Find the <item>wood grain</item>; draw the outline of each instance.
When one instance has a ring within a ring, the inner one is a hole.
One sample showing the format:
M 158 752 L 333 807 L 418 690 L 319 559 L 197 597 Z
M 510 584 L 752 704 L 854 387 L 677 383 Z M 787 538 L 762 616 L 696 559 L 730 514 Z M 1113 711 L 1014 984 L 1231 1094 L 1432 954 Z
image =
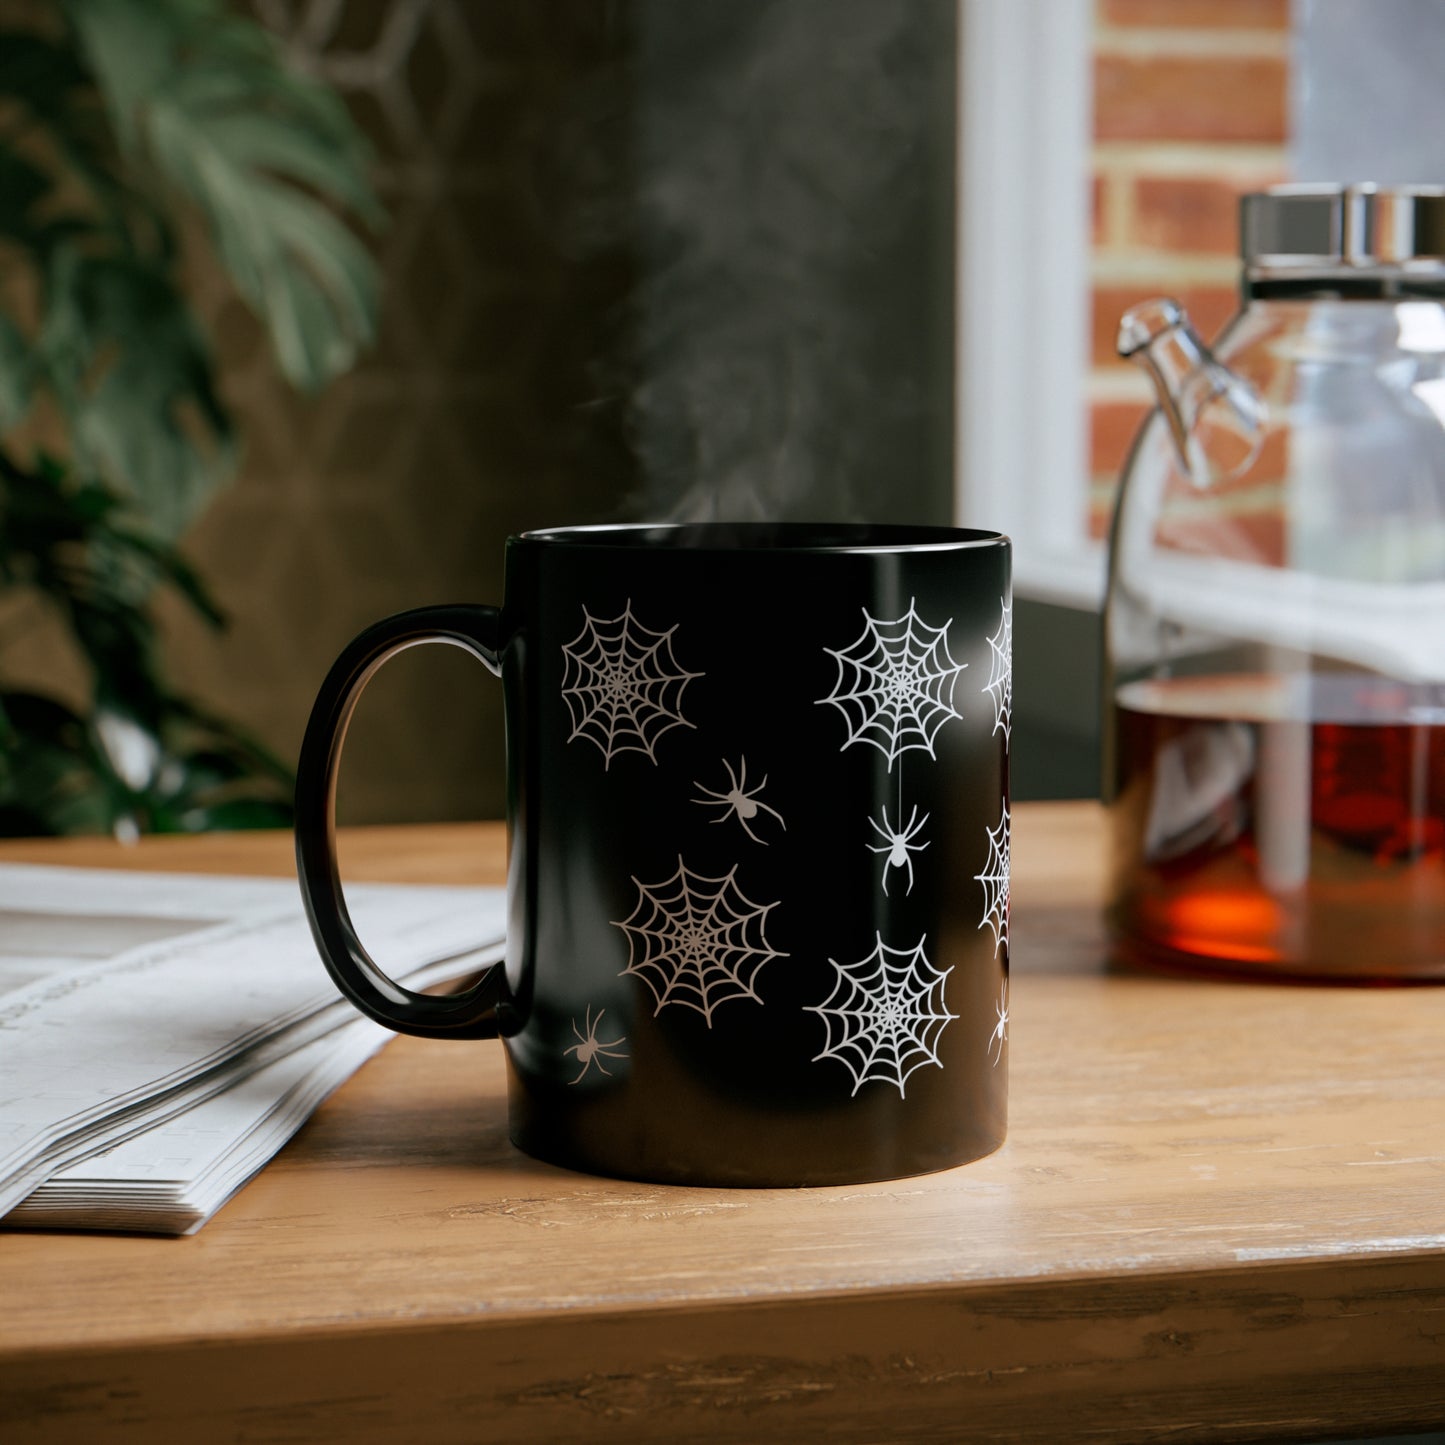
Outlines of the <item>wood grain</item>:
M 1099 913 L 1104 835 L 1091 805 L 1019 806 L 1015 821 L 1010 1140 L 996 1156 L 954 1171 L 901 1182 L 817 1191 L 676 1189 L 588 1178 L 528 1160 L 507 1143 L 500 1048 L 398 1039 L 333 1098 L 273 1165 L 193 1240 L 6 1234 L 0 1248 L 0 1440 L 629 1440 L 1278 1439 L 1427 1428 L 1445 1421 L 1445 990 L 1302 988 L 1150 978 L 1108 972 Z M 501 877 L 500 829 L 361 830 L 346 839 L 350 875 L 480 882 Z M 0 857 L 285 873 L 290 841 L 256 837 L 120 848 L 96 841 L 0 847 Z

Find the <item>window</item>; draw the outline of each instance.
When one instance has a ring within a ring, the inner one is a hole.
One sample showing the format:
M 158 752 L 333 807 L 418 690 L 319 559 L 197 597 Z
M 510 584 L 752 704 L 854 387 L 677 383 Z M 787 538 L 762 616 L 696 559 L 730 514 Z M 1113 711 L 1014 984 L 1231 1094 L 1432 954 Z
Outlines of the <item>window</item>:
M 1288 0 L 960 0 L 959 285 L 956 499 L 959 521 L 1005 529 L 1014 538 L 1016 590 L 1024 598 L 1096 608 L 1102 599 L 1105 536 L 1119 469 L 1151 400 L 1143 376 L 1116 360 L 1112 346 L 1119 315 L 1136 300 L 1162 293 L 1179 295 L 1205 335 L 1212 335 L 1235 309 L 1238 269 L 1235 219 L 1238 195 L 1286 180 L 1291 12 Z

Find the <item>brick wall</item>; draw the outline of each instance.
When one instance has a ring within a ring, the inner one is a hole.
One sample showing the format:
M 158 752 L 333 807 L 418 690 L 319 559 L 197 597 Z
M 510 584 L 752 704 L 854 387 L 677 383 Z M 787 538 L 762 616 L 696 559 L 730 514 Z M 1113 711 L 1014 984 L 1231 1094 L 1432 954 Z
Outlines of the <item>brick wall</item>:
M 1097 537 L 1106 533 L 1118 474 L 1135 431 L 1150 403 L 1150 389 L 1138 369 L 1117 359 L 1114 344 L 1119 316 L 1133 302 L 1161 293 L 1174 295 L 1188 308 L 1203 336 L 1212 336 L 1236 309 L 1238 271 L 1236 206 L 1239 194 L 1286 180 L 1289 68 L 1289 0 L 1096 0 L 1091 363 L 1087 393 L 1090 410 L 1090 531 Z

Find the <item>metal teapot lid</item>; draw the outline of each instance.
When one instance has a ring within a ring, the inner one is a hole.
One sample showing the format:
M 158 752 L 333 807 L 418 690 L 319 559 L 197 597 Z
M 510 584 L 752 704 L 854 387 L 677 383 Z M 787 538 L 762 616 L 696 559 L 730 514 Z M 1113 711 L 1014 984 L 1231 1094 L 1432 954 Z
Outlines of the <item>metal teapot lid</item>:
M 1253 283 L 1308 275 L 1341 278 L 1393 273 L 1435 278 L 1445 273 L 1445 188 L 1433 186 L 1380 187 L 1369 183 L 1344 185 L 1287 185 L 1244 196 L 1241 201 L 1241 252 L 1248 288 L 1258 294 L 1261 287 Z

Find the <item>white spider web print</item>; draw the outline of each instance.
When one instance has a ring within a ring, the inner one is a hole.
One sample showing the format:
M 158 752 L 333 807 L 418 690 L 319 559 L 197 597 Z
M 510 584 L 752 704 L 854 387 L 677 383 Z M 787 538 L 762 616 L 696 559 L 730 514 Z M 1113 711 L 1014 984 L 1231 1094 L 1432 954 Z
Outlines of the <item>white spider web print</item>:
M 839 673 L 832 692 L 818 704 L 832 703 L 843 714 L 849 733 L 844 749 L 859 741 L 870 743 L 886 755 L 890 772 L 900 754 L 910 749 L 925 749 L 933 758 L 936 733 L 948 720 L 962 716 L 953 707 L 953 691 L 959 674 L 967 664 L 956 664 L 949 653 L 946 634 L 952 620 L 935 629 L 918 618 L 912 598 L 907 614 L 891 621 L 875 619 L 863 608 L 865 622 L 862 636 L 846 650 L 824 649 L 837 661 Z
M 845 965 L 829 959 L 836 972 L 834 991 L 822 1005 L 807 1007 L 822 1018 L 827 1030 L 827 1044 L 812 1062 L 832 1057 L 843 1063 L 854 1077 L 853 1096 L 869 1079 L 896 1085 L 902 1098 L 909 1075 L 927 1063 L 943 1067 L 935 1049 L 944 1027 L 957 1016 L 947 1010 L 943 994 L 945 981 L 953 966 L 941 972 L 933 967 L 925 953 L 926 934 L 913 949 L 894 949 L 883 943 L 878 933 L 874 951 L 858 963 Z
M 644 627 L 632 614 L 630 598 L 621 616 L 607 620 L 595 618 L 583 607 L 584 625 L 578 636 L 564 647 L 563 695 L 574 727 L 567 741 L 585 737 L 603 752 L 606 770 L 617 753 L 641 751 L 656 765 L 655 746 L 661 735 L 675 726 L 694 727 L 680 712 L 683 691 L 689 682 L 705 674 L 682 671 L 673 656 L 671 640 L 677 626 L 661 632 Z
M 735 882 L 736 866 L 721 878 L 707 877 L 688 869 L 680 856 L 676 873 L 662 883 L 647 886 L 634 877 L 640 898 L 628 920 L 614 923 L 628 935 L 630 958 L 623 973 L 638 976 L 648 985 L 656 1000 L 655 1016 L 671 1003 L 702 1013 L 710 1029 L 717 1006 L 737 997 L 763 1003 L 754 986 L 760 969 L 772 959 L 788 956 L 772 948 L 765 937 L 766 916 L 776 903 L 757 905 L 747 899 Z
M 978 927 L 990 926 L 995 938 L 994 956 L 997 957 L 999 946 L 1008 947 L 1009 910 L 1010 900 L 1009 813 L 1006 800 L 1002 806 L 1002 815 L 998 828 L 987 828 L 989 851 L 982 873 L 973 876 L 983 886 L 985 898 L 984 915 Z
M 1011 725 L 1012 651 L 1012 633 L 1011 600 L 1001 599 L 1002 614 L 998 630 L 988 640 L 990 648 L 990 677 L 983 690 L 991 695 L 995 712 L 994 733 L 1002 729 L 1005 736 L 1005 749 L 1008 749 Z

